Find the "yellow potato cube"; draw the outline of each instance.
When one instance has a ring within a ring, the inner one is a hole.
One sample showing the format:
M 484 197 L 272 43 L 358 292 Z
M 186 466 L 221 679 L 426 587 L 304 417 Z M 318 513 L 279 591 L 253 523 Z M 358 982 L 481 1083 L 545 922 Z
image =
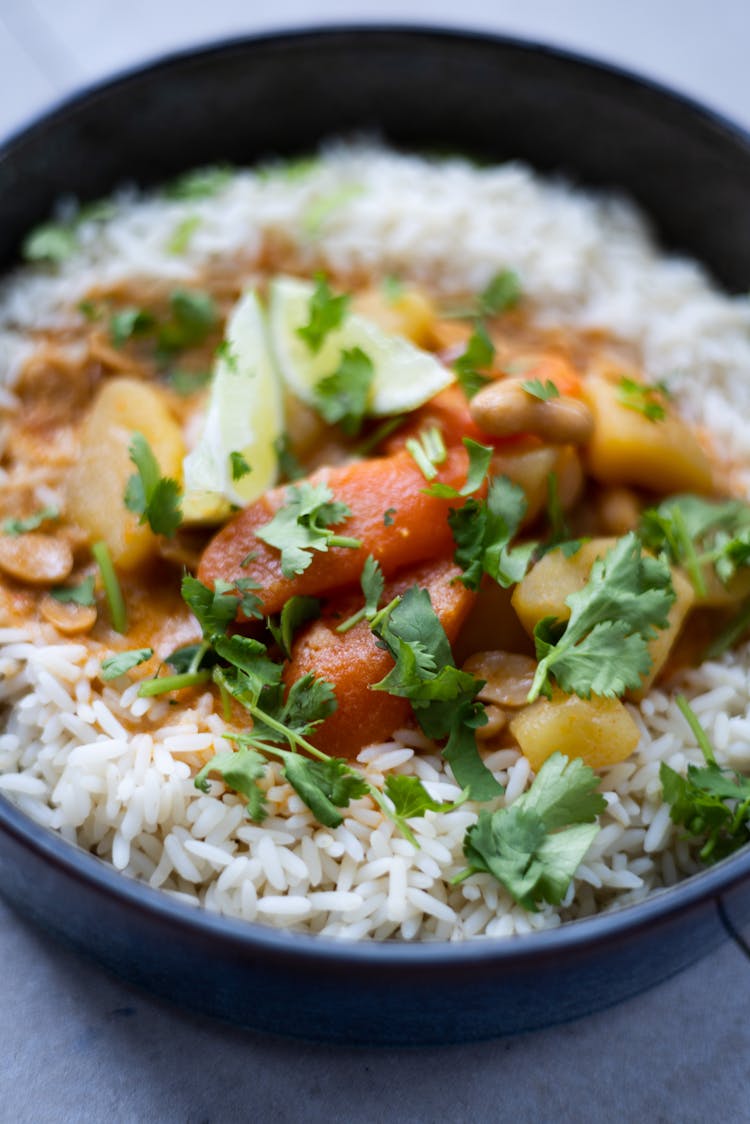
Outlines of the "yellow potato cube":
M 594 416 L 594 433 L 586 451 L 588 470 L 599 481 L 609 484 L 631 484 L 661 493 L 687 492 L 710 493 L 713 488 L 713 476 L 710 463 L 691 427 L 672 412 L 668 403 L 663 403 L 667 416 L 653 421 L 642 413 L 623 404 L 620 398 L 619 381 L 591 375 L 585 382 L 586 400 Z
M 541 698 L 514 716 L 510 723 L 510 730 L 517 741 L 523 754 L 536 772 L 553 752 L 558 751 L 571 758 L 580 758 L 592 768 L 603 768 L 625 760 L 635 749 L 639 740 L 639 732 L 635 722 L 620 700 L 592 696 L 589 700 L 555 690 L 552 699 Z
M 87 531 L 92 541 L 105 540 L 115 565 L 123 569 L 132 569 L 155 554 L 157 539 L 147 524 L 139 525 L 138 516 L 125 509 L 124 495 L 128 480 L 137 471 L 129 457 L 128 448 L 135 432 L 142 433 L 150 445 L 164 475 L 181 481 L 184 446 L 180 429 L 168 410 L 159 391 L 138 379 L 118 377 L 104 383 L 82 428 L 80 454 L 68 477 L 67 485 L 66 512 L 70 519 Z

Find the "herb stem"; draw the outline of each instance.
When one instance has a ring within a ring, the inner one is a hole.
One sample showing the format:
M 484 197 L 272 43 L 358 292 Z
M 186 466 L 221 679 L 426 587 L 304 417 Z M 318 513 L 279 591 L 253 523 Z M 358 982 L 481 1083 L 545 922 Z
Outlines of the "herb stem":
M 707 591 L 704 576 L 701 569 L 700 561 L 697 555 L 693 541 L 689 533 L 683 513 L 679 505 L 675 505 L 673 512 L 673 518 L 678 539 L 681 546 L 686 567 L 695 591 L 699 597 L 705 597 Z
M 212 673 L 208 670 L 190 672 L 149 680 L 142 684 L 138 692 L 139 697 L 151 697 L 178 690 L 200 685 L 210 680 Z
M 328 545 L 334 547 L 343 547 L 357 549 L 362 546 L 362 541 L 354 538 L 332 534 L 328 539 Z
M 347 632 L 366 617 L 366 606 L 363 606 L 360 610 L 353 614 L 342 623 L 336 627 L 336 633 L 343 634 Z
M 121 635 L 127 632 L 127 612 L 125 602 L 108 547 L 104 541 L 99 541 L 92 546 L 92 553 L 99 569 L 108 603 L 113 629 Z
M 707 763 L 713 765 L 717 764 L 712 746 L 707 735 L 695 713 L 684 695 L 679 694 L 675 696 L 675 702 L 695 737 L 698 745 L 702 752 Z

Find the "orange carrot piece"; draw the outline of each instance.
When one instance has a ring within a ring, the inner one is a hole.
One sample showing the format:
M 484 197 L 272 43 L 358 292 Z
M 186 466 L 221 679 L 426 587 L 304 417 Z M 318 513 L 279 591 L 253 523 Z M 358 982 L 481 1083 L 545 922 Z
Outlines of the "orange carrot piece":
M 352 758 L 366 745 L 385 740 L 409 719 L 412 710 L 408 700 L 391 696 L 381 691 L 372 691 L 370 687 L 385 677 L 393 666 L 393 660 L 388 652 L 378 647 L 367 621 L 361 621 L 344 634 L 336 632 L 337 625 L 362 607 L 362 595 L 352 593 L 339 598 L 329 605 L 323 616 L 298 634 L 284 676 L 287 686 L 311 671 L 333 684 L 338 704 L 337 710 L 323 722 L 310 740 L 330 755 Z M 383 605 L 415 584 L 428 590 L 436 613 L 449 639 L 453 644 L 476 596 L 455 579 L 462 571 L 448 560 L 407 570 L 387 584 L 382 599 Z
M 309 478 L 312 483 L 327 483 L 336 499 L 349 505 L 353 515 L 335 528 L 337 533 L 362 541 L 359 548 L 335 547 L 326 552 L 312 551 L 312 562 L 302 574 L 287 578 L 281 573 L 280 552 L 256 537 L 256 532 L 267 523 L 286 501 L 287 486 L 274 489 L 242 511 L 211 540 L 203 554 L 198 571 L 199 580 L 211 586 L 219 579 L 233 582 L 241 578 L 251 578 L 261 586 L 258 592 L 264 614 L 276 614 L 293 595 L 321 595 L 357 584 L 367 555 L 372 554 L 377 559 L 387 580 L 404 567 L 432 558 L 449 556 L 453 549 L 453 539 L 447 520 L 449 508 L 462 505 L 460 499 L 447 500 L 424 494 L 427 482 L 411 456 L 403 451 L 393 456 L 356 462 L 346 466 L 320 469 Z M 466 481 L 469 461 L 465 450 L 460 446 L 449 449 L 445 462 L 438 467 L 436 479 L 459 489 Z M 386 525 L 384 513 L 393 508 L 390 525 Z

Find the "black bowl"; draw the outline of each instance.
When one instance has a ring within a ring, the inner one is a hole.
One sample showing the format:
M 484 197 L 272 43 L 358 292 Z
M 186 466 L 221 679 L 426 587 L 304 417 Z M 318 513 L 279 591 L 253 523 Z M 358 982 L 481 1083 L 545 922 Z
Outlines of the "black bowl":
M 579 183 L 624 188 L 649 213 L 663 242 L 701 259 L 717 279 L 731 290 L 750 289 L 750 142 L 740 131 L 691 102 L 632 76 L 545 48 L 486 36 L 401 28 L 329 30 L 250 39 L 173 57 L 78 96 L 9 141 L 0 153 L 0 263 L 10 264 L 23 232 L 47 214 L 58 194 L 73 192 L 86 201 L 107 192 L 124 179 L 155 183 L 191 166 L 223 160 L 247 164 L 262 156 L 310 151 L 326 136 L 371 129 L 396 146 L 467 153 L 495 160 L 520 157 L 541 170 L 560 170 Z M 195 910 L 132 880 L 39 826 L 0 797 L 0 891 L 18 910 L 120 975 L 176 1002 L 245 1026 L 330 1041 L 423 1044 L 474 1039 L 525 1030 L 572 1018 L 635 994 L 713 950 L 734 928 L 750 922 L 750 850 L 640 904 L 521 939 L 459 943 L 347 943 L 277 931 Z

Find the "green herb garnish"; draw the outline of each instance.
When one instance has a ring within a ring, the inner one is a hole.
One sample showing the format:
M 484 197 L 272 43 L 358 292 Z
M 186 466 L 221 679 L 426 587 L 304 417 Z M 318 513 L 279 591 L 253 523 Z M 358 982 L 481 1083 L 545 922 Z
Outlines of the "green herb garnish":
M 146 438 L 140 433 L 134 433 L 129 448 L 129 455 L 138 472 L 129 478 L 124 497 L 124 503 L 128 510 L 140 516 L 139 522 L 143 524 L 147 522 L 154 533 L 172 537 L 182 521 L 181 506 L 181 493 L 176 480 L 162 476 L 158 462 Z
M 666 419 L 665 399 L 669 395 L 663 383 L 651 385 L 641 383 L 624 375 L 619 381 L 617 397 L 620 404 L 629 409 L 641 414 L 650 421 L 656 422 Z
M 125 602 L 108 547 L 105 542 L 101 541 L 93 545 L 92 552 L 99 569 L 109 609 L 113 629 L 123 635 L 127 630 L 127 614 Z
M 467 398 L 471 399 L 478 391 L 490 381 L 489 377 L 482 373 L 491 367 L 495 353 L 494 346 L 483 323 L 478 321 L 464 351 L 454 362 L 453 366 L 456 373 L 457 380 Z
M 325 484 L 314 484 L 304 481 L 297 485 L 292 485 L 287 489 L 285 505 L 279 509 L 271 521 L 256 531 L 256 537 L 281 551 L 281 567 L 283 575 L 288 578 L 303 572 L 311 563 L 313 550 L 325 552 L 332 547 L 360 548 L 361 544 L 359 540 L 340 535 L 330 528 L 348 520 L 352 510 L 345 504 L 335 500 L 332 492 Z
M 560 397 L 560 392 L 556 385 L 550 380 L 546 380 L 543 384 L 540 379 L 533 379 L 522 382 L 522 389 L 529 395 L 542 401 L 546 401 Z
M 434 425 L 421 431 L 417 438 L 410 438 L 406 440 L 405 447 L 412 457 L 426 480 L 431 481 L 437 474 L 437 466 L 445 462 L 447 458 L 447 450 L 440 429 Z
M 342 323 L 348 311 L 350 299 L 348 294 L 334 295 L 322 273 L 315 276 L 315 288 L 309 303 L 309 320 L 307 324 L 297 329 L 297 333 L 305 342 L 312 353 L 316 354 L 331 331 L 337 329 Z
M 154 651 L 148 647 L 115 654 L 104 659 L 101 664 L 101 678 L 106 681 L 116 678 L 151 658 Z
M 336 631 L 344 634 L 361 621 L 365 619 L 372 622 L 378 611 L 379 603 L 383 593 L 385 584 L 380 565 L 373 555 L 368 555 L 363 567 L 360 579 L 361 588 L 365 601 L 364 607 L 337 626 Z
M 50 592 L 54 599 L 62 603 L 70 603 L 88 607 L 95 605 L 94 586 L 95 579 L 93 575 L 89 575 L 78 586 L 65 586 L 53 588 Z
M 366 413 L 375 372 L 371 359 L 359 347 L 342 351 L 339 365 L 336 371 L 320 380 L 314 388 L 314 406 L 327 423 L 339 425 L 345 435 L 352 437 L 359 433 Z
M 545 761 L 530 788 L 510 806 L 493 812 L 480 811 L 478 822 L 467 830 L 463 849 L 470 866 L 453 881 L 460 881 L 475 873 L 489 873 L 502 884 L 516 901 L 529 911 L 536 911 L 540 901 L 560 904 L 576 871 L 599 830 L 596 818 L 606 807 L 606 802 L 598 791 L 599 777 L 579 759 L 570 760 L 556 751 Z
M 231 476 L 233 481 L 239 481 L 252 472 L 252 468 L 242 453 L 238 451 L 231 451 L 229 456 Z
M 461 508 L 450 510 L 448 520 L 456 546 L 454 560 L 463 570 L 461 581 L 470 589 L 477 589 L 485 572 L 505 588 L 520 581 L 525 574 L 536 544 L 530 543 L 511 549 L 511 542 L 517 533 L 527 509 L 527 502 L 523 490 L 505 477 L 495 477 L 490 481 L 486 500 L 469 498 Z
M 48 506 L 24 518 L 10 518 L 5 520 L 2 525 L 2 532 L 7 535 L 16 536 L 37 530 L 42 524 L 48 521 L 54 521 L 59 519 L 60 513 L 56 507 Z

